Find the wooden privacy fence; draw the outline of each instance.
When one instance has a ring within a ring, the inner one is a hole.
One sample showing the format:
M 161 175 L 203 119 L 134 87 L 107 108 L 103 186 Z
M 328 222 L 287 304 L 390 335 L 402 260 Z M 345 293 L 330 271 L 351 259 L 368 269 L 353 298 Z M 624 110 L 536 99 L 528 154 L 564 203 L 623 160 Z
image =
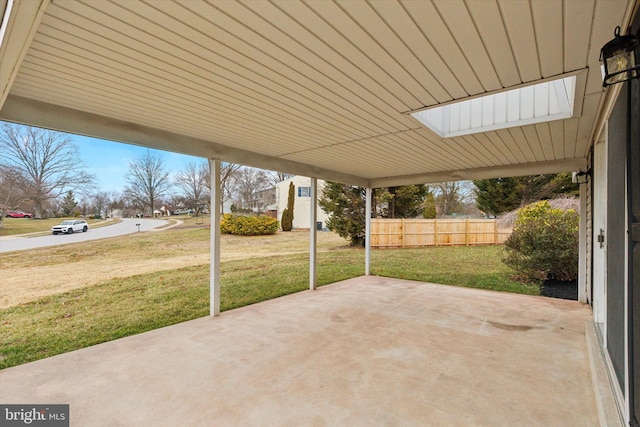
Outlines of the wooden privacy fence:
M 499 229 L 495 220 L 489 219 L 371 219 L 371 247 L 376 248 L 404 248 L 434 246 L 471 245 L 488 245 L 503 244 L 511 233 L 511 229 Z

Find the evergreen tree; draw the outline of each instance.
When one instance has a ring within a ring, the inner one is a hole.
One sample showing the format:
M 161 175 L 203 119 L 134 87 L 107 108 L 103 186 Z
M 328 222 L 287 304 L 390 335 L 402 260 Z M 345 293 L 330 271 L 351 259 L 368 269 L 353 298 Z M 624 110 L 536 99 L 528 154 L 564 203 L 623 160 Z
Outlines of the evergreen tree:
M 428 219 L 435 219 L 437 215 L 436 207 L 435 198 L 432 192 L 429 189 L 425 198 L 423 212 L 423 218 Z
M 378 189 L 376 192 L 376 201 L 382 205 L 381 216 L 389 218 L 415 218 L 422 215 L 424 201 L 428 191 L 427 185 L 407 185 L 405 186 L 391 187 L 384 189 Z
M 572 182 L 570 173 L 561 173 L 559 174 L 549 174 L 479 180 L 473 181 L 476 187 L 477 205 L 478 209 L 492 215 L 498 215 L 502 213 L 511 211 L 536 201 L 548 199 L 561 195 L 577 196 L 579 192 L 579 185 Z
M 65 196 L 63 200 L 62 207 L 63 215 L 66 217 L 72 216 L 74 211 L 78 204 L 74 199 L 74 195 L 72 191 L 70 189 L 65 195 Z
M 365 188 L 332 182 L 327 182 L 324 187 L 318 203 L 323 210 L 330 216 L 327 222 L 327 227 L 345 239 L 349 239 L 352 246 L 363 246 L 365 235 L 365 226 L 366 192 Z
M 360 246 L 364 243 L 365 233 L 366 189 L 333 182 L 327 182 L 324 187 L 318 204 L 329 216 L 327 227 L 342 237 L 350 240 L 352 246 Z M 372 193 L 372 218 L 376 217 L 376 211 L 381 217 L 400 218 L 414 218 L 422 215 L 425 197 L 430 193 L 426 185 L 409 185 L 395 187 L 375 189 Z
M 474 180 L 474 184 L 476 187 L 476 201 L 478 209 L 488 214 L 496 216 L 504 212 L 508 212 L 513 210 L 520 206 L 522 196 L 519 183 L 517 178 L 498 178 L 496 179 Z
M 293 227 L 293 221 L 294 217 L 293 210 L 294 212 L 295 192 L 295 187 L 293 183 L 294 182 L 290 182 L 288 194 L 287 206 L 282 213 L 281 224 L 283 231 L 291 231 Z

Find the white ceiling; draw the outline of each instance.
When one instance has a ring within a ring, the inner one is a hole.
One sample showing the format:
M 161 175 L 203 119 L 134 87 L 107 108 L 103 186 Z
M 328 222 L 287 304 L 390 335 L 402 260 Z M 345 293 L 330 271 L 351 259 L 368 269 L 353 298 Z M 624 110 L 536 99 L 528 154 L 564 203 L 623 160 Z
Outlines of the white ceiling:
M 634 0 L 548 0 L 324 1 L 250 1 L 14 0 L 6 35 L 0 50 L 0 120 L 6 120 L 316 177 L 372 186 L 577 170 L 584 167 L 599 119 L 603 93 L 598 59 L 600 47 L 613 37 L 614 26 L 627 24 L 634 7 Z M 443 139 L 407 114 L 413 111 L 569 75 L 577 75 L 574 115 L 568 119 Z

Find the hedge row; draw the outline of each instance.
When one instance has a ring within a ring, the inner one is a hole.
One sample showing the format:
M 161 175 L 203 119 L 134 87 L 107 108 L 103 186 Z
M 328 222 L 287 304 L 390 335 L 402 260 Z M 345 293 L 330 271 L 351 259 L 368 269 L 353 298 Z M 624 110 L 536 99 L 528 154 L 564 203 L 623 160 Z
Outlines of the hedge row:
M 273 218 L 265 216 L 243 216 L 239 215 L 225 214 L 221 222 L 221 233 L 225 234 L 244 235 L 250 236 L 255 235 L 270 235 L 275 234 L 278 229 L 279 225 L 277 220 Z

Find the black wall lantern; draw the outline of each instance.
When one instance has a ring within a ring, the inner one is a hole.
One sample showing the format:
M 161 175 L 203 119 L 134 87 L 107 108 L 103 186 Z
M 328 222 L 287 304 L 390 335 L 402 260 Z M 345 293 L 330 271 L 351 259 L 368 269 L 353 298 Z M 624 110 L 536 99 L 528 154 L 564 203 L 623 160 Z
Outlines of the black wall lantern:
M 604 66 L 604 77 L 603 86 L 607 86 L 640 77 L 640 44 L 637 37 L 633 35 L 620 36 L 620 26 L 617 26 L 614 32 L 615 38 L 604 45 L 601 50 L 600 59 Z

